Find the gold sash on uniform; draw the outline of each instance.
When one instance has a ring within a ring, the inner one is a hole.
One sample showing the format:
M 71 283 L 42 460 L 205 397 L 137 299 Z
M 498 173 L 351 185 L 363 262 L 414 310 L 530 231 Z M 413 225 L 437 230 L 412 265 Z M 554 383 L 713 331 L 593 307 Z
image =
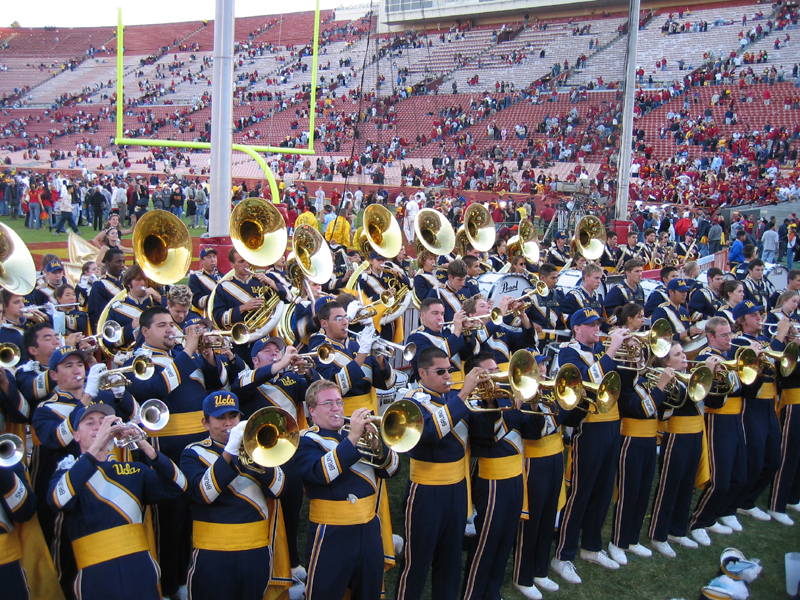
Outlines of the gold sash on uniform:
M 621 435 L 628 437 L 653 438 L 657 436 L 658 430 L 658 421 L 655 419 L 645 419 L 623 418 L 621 424 Z
M 478 476 L 483 479 L 494 480 L 510 479 L 522 475 L 522 467 L 523 463 L 522 458 L 518 453 L 514 455 L 503 457 L 478 457 Z
M 367 497 L 358 499 L 354 502 L 347 500 L 337 501 L 318 499 L 310 499 L 309 520 L 317 524 L 344 526 L 349 525 L 359 525 L 369 523 L 376 515 L 376 496 L 373 494 Z
M 233 524 L 193 521 L 193 544 L 195 548 L 206 550 L 221 551 L 241 551 L 262 548 L 269 545 L 270 541 L 268 521 L 264 520 L 248 523 L 237 523 Z
M 705 411 L 707 414 L 730 415 L 739 415 L 742 411 L 742 397 L 729 397 L 723 407 L 718 409 L 714 408 L 705 407 Z
M 147 431 L 148 436 L 153 437 L 162 437 L 188 435 L 198 433 L 203 433 L 205 430 L 202 424 L 203 413 L 201 410 L 187 413 L 171 413 L 169 420 L 166 426 L 160 430 L 156 431 Z
M 143 525 L 139 522 L 120 526 L 105 530 L 76 539 L 72 543 L 78 569 L 81 570 L 100 563 L 139 552 L 148 552 L 149 548 Z

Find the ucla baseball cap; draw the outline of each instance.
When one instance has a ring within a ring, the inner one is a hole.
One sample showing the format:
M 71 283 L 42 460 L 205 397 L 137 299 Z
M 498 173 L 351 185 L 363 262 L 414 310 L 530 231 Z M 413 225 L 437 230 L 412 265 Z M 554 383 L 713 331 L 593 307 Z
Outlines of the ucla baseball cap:
M 101 413 L 106 416 L 110 416 L 115 414 L 115 411 L 112 405 L 101 403 L 95 403 L 85 407 L 82 406 L 72 411 L 69 417 L 71 426 L 73 430 L 77 429 L 80 422 L 88 415 L 94 413 Z
M 216 255 L 218 254 L 217 249 L 212 247 L 205 247 L 201 249 L 199 257 L 200 257 L 201 261 L 207 254 L 212 253 Z
M 757 312 L 761 312 L 763 308 L 761 305 L 750 300 L 746 300 L 737 304 L 733 309 L 732 313 L 734 320 L 737 320 L 741 317 Z
M 370 260 L 376 259 L 380 259 L 383 260 L 384 258 L 381 254 L 374 250 L 370 252 L 369 257 Z
M 254 358 L 268 343 L 272 343 L 276 345 L 281 352 L 285 346 L 285 342 L 281 338 L 275 337 L 269 337 L 271 338 L 261 339 L 256 341 L 253 345 L 251 351 L 251 358 Z
M 332 296 L 325 296 L 317 299 L 315 303 L 315 313 L 318 313 L 322 307 L 329 303 L 337 302 L 336 298 Z
M 674 291 L 685 292 L 692 288 L 691 287 L 686 279 L 680 278 L 675 278 L 670 281 L 667 285 L 667 290 Z
M 601 320 L 602 318 L 594 308 L 583 308 L 572 314 L 570 318 L 570 326 L 574 327 L 579 325 L 590 324 Z
M 64 270 L 63 265 L 60 260 L 50 260 L 45 266 L 45 271 L 51 273 L 60 270 Z
M 79 355 L 83 361 L 88 361 L 88 354 L 72 346 L 66 346 L 55 349 L 50 358 L 49 365 L 50 370 L 54 369 L 69 356 L 75 354 Z
M 559 232 L 555 234 L 555 238 L 556 240 L 563 239 L 567 239 L 567 235 L 563 232 Z
M 203 402 L 203 414 L 207 417 L 212 417 L 219 418 L 230 412 L 240 412 L 238 398 L 234 393 L 223 391 L 219 391 L 206 396 Z

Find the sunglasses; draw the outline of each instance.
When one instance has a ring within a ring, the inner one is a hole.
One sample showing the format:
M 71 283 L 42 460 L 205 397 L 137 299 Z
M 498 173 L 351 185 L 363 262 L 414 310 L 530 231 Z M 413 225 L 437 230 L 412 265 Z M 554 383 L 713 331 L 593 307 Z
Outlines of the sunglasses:
M 418 370 L 424 370 L 429 372 L 433 372 L 438 376 L 442 376 L 446 373 L 447 373 L 451 372 L 451 368 L 441 368 L 435 369 L 424 368 Z

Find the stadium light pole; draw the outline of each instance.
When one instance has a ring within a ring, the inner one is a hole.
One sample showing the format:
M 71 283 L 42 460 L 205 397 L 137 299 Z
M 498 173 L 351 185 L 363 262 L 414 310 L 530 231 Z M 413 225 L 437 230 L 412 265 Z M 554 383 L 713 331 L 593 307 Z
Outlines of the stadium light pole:
M 213 69 L 211 119 L 210 195 L 209 202 L 209 233 L 211 237 L 220 237 L 229 235 L 230 204 L 232 185 L 232 174 L 233 76 L 235 17 L 235 0 L 216 0 L 214 29 Z
M 622 221 L 628 221 L 628 210 L 631 151 L 633 136 L 633 113 L 636 88 L 636 65 L 640 0 L 630 0 L 629 23 L 627 41 L 627 48 L 622 127 L 620 139 L 620 148 L 618 166 L 618 183 L 616 199 L 616 219 Z

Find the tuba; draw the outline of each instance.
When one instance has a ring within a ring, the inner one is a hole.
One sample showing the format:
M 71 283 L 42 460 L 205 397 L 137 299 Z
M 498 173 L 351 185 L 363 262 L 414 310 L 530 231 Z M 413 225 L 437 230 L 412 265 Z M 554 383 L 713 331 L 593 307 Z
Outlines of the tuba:
M 290 413 L 277 407 L 265 407 L 258 410 L 247 420 L 239 453 L 240 457 L 246 461 L 255 463 L 261 467 L 274 467 L 282 465 L 290 459 L 296 451 L 299 444 L 299 431 L 297 423 Z
M 149 211 L 137 222 L 133 235 L 133 246 L 135 259 L 149 279 L 163 285 L 173 284 L 185 277 L 189 270 L 193 254 L 193 245 L 191 236 L 185 224 L 176 216 L 164 210 Z
M 418 211 L 414 224 L 414 228 L 418 242 L 425 250 L 437 256 L 451 253 L 455 246 L 455 233 L 453 228 L 442 213 L 433 209 L 425 208 Z M 421 253 L 418 247 L 417 256 Z
M 274 264 L 285 252 L 288 238 L 286 223 L 279 211 L 270 203 L 260 198 L 246 198 L 234 207 L 229 220 L 229 226 L 232 243 L 237 253 L 251 265 L 266 266 Z
M 566 271 L 571 265 L 578 253 L 589 261 L 595 261 L 600 259 L 604 253 L 607 240 L 606 235 L 606 230 L 599 218 L 589 215 L 583 217 L 578 221 L 573 238 L 571 241 L 570 246 L 572 257 L 562 269 L 562 271 Z
M 464 214 L 463 225 L 466 237 L 470 245 L 476 250 L 480 252 L 487 252 L 494 246 L 496 237 L 496 231 L 494 222 L 487 208 L 478 203 L 473 203 L 468 206 Z
M 318 230 L 308 225 L 302 225 L 295 230 L 292 241 L 292 246 L 297 266 L 305 277 L 314 283 L 323 284 L 329 281 L 333 273 L 333 257 L 329 247 Z
M 26 295 L 33 291 L 36 285 L 37 277 L 35 264 L 29 250 L 16 232 L 4 224 L 0 224 L 0 286 L 13 294 L 20 295 Z
M 393 258 L 397 256 L 402 245 L 402 234 L 399 224 L 390 211 L 381 205 L 371 204 L 365 210 L 363 217 L 363 233 L 372 248 L 386 258 Z

